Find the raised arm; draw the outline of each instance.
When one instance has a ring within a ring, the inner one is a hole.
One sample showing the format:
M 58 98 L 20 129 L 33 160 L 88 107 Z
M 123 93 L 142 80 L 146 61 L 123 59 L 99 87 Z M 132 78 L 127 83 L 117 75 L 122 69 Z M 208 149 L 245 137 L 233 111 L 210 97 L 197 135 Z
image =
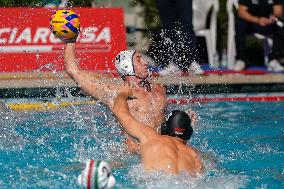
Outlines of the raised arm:
M 119 91 L 119 93 L 114 102 L 114 105 L 112 110 L 115 115 L 118 119 L 121 125 L 126 132 L 131 136 L 139 140 L 140 143 L 146 142 L 151 136 L 156 135 L 156 132 L 151 128 L 141 123 L 140 123 L 130 114 L 128 105 L 127 100 L 130 95 L 129 92 L 131 89 L 124 87 Z
M 79 66 L 78 65 L 78 60 L 76 60 L 75 53 L 75 43 L 67 43 L 66 46 L 64 55 L 65 59 L 65 70 L 68 75 L 75 80 L 81 89 L 88 95 L 94 98 L 101 100 L 105 103 L 110 106 L 111 109 L 113 102 L 113 98 L 111 98 L 112 94 L 115 94 L 118 89 L 117 85 L 102 80 L 102 79 L 91 76 L 90 73 L 80 70 Z

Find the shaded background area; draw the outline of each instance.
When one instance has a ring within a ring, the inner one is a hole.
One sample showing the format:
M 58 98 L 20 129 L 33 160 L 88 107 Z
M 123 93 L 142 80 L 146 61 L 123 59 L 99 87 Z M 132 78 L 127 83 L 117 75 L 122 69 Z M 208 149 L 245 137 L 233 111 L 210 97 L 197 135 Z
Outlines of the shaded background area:
M 62 0 L 0 0 L 0 7 L 6 7 L 17 6 L 15 7 L 27 6 L 31 7 L 53 5 L 57 6 L 63 3 L 68 7 L 80 6 L 95 7 L 123 7 L 125 12 L 125 20 L 126 26 L 130 26 L 127 31 L 128 33 L 128 43 L 129 47 L 135 48 L 143 52 L 147 52 L 147 54 L 154 58 L 157 63 L 162 63 L 162 58 L 152 56 L 159 56 L 157 52 L 163 47 L 156 48 L 154 45 L 160 41 L 160 20 L 155 0 L 68 0 L 70 1 Z M 218 59 L 220 63 L 225 59 L 227 47 L 227 38 L 228 18 L 226 10 L 226 0 L 219 0 L 219 8 L 217 24 L 217 43 Z M 248 65 L 255 65 L 260 66 L 264 65 L 263 54 L 262 41 L 255 38 L 249 38 L 247 41 L 247 46 L 246 48 Z M 203 63 L 208 63 L 205 39 L 201 37 L 197 37 L 197 39 L 199 54 L 198 62 Z M 142 27 L 137 32 L 137 28 L 131 28 L 132 22 L 135 22 Z M 133 20 L 131 14 L 137 14 L 140 20 Z M 207 23 L 210 23 L 210 11 L 207 18 Z M 284 62 L 284 58 L 280 61 Z M 134 35 L 133 33 L 140 33 Z M 283 51 L 283 58 L 284 56 L 284 49 Z

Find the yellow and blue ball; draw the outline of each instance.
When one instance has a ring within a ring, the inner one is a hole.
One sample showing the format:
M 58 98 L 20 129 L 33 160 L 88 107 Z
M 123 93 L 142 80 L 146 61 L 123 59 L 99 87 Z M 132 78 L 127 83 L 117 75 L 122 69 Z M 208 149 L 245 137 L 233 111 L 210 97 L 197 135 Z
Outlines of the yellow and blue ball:
M 63 41 L 65 41 L 73 38 L 78 35 L 80 28 L 80 24 L 78 16 L 76 13 L 70 10 L 58 10 L 51 16 L 50 21 L 50 28 L 53 34 L 57 37 Z

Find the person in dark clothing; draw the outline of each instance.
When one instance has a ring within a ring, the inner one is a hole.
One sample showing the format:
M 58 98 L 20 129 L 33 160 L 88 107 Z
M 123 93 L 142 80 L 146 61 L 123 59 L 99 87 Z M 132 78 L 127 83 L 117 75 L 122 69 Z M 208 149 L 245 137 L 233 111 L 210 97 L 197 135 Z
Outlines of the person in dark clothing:
M 163 40 L 162 42 L 164 47 L 166 47 L 163 52 L 165 57 L 168 59 L 169 65 L 163 70 L 158 73 L 165 75 L 172 73 L 177 73 L 178 70 L 188 70 L 193 72 L 196 74 L 202 74 L 203 72 L 199 65 L 196 61 L 197 50 L 196 45 L 196 37 L 193 28 L 192 20 L 193 16 L 192 7 L 192 0 L 158 0 L 156 1 L 162 25 L 162 31 L 161 36 Z
M 271 52 L 268 58 L 269 60 L 267 64 L 268 71 L 284 71 L 284 67 L 279 63 L 278 59 L 281 58 L 281 52 L 284 47 L 284 28 L 281 27 L 275 22 L 283 16 L 283 8 L 282 6 L 283 0 L 239 0 L 238 16 L 235 17 L 235 27 L 236 33 L 235 37 L 236 45 L 236 61 L 233 67 L 234 70 L 241 70 L 245 69 L 245 57 L 246 59 L 245 49 L 246 39 L 247 35 L 255 33 L 272 36 L 273 44 Z

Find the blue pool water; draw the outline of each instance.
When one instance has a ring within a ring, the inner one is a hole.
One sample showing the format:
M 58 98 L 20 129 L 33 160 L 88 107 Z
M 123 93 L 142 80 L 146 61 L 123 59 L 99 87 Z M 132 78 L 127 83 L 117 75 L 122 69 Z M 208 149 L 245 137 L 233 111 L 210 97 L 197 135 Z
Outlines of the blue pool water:
M 156 173 L 146 176 L 138 162 L 138 157 L 128 153 L 121 144 L 123 138 L 120 134 L 120 129 L 109 111 L 103 106 L 99 104 L 74 106 L 57 110 L 20 112 L 6 110 L 1 112 L 0 145 L 0 188 L 80 188 L 77 183 L 77 178 L 82 168 L 82 162 L 87 159 L 103 159 L 107 161 L 122 162 L 121 166 L 114 168 L 114 175 L 117 181 L 116 188 L 221 188 L 229 189 L 234 188 L 253 188 L 257 189 L 284 188 L 284 102 L 211 102 L 209 103 L 181 105 L 170 105 L 169 109 L 181 108 L 186 109 L 190 107 L 198 112 L 200 119 L 191 142 L 195 146 L 202 152 L 206 170 L 205 175 L 201 178 L 191 178 L 186 175 L 179 175 L 175 177 L 170 177 L 161 173 Z

